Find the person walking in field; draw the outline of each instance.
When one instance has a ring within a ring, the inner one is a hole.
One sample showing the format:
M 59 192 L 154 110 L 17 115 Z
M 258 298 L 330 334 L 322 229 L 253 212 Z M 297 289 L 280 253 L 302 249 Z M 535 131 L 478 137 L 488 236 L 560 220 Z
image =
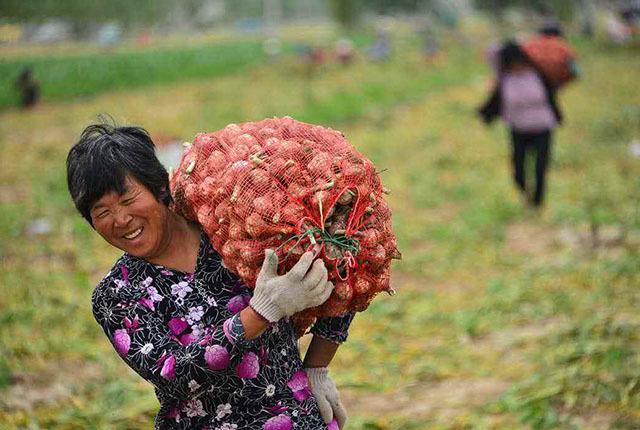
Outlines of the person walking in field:
M 33 75 L 31 68 L 25 67 L 15 82 L 15 86 L 19 92 L 21 101 L 20 104 L 23 109 L 29 109 L 35 107 L 39 101 L 40 97 L 40 85 Z
M 537 208 L 541 207 L 544 200 L 546 185 L 546 175 L 549 163 L 553 131 L 561 123 L 563 118 L 556 99 L 557 89 L 530 58 L 518 43 L 511 41 L 504 44 L 498 52 L 496 61 L 498 77 L 491 95 L 479 111 L 484 122 L 488 124 L 500 115 L 511 132 L 513 177 L 526 202 Z M 531 184 L 527 177 L 525 169 L 527 154 L 535 157 L 535 183 Z

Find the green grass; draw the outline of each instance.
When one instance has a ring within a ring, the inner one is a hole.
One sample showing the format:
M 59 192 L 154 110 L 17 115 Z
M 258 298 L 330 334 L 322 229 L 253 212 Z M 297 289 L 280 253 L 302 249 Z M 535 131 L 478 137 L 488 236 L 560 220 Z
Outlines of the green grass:
M 485 129 L 473 114 L 486 92 L 486 68 L 480 61 L 481 42 L 464 45 L 449 42 L 449 55 L 436 64 L 425 64 L 412 52 L 402 53 L 386 64 L 359 63 L 347 68 L 329 65 L 309 79 L 294 61 L 252 65 L 242 73 L 112 92 L 25 112 L 10 110 L 0 114 L 0 150 L 3 154 L 0 223 L 0 428 L 148 428 L 157 407 L 151 388 L 120 361 L 92 318 L 89 301 L 92 288 L 117 256 L 77 215 L 67 195 L 64 172 L 65 154 L 84 125 L 105 110 L 119 120 L 145 125 L 153 135 L 189 139 L 198 131 L 219 129 L 227 123 L 285 114 L 338 128 L 384 171 L 383 182 L 393 191 L 389 198 L 404 260 L 395 266 L 396 297 L 380 297 L 354 322 L 349 340 L 340 350 L 331 369 L 350 407 L 349 429 L 568 429 L 639 428 L 640 397 L 638 384 L 640 255 L 636 238 L 640 229 L 640 160 L 628 156 L 628 142 L 640 135 L 637 54 L 580 41 L 579 48 L 585 77 L 560 96 L 569 121 L 555 136 L 547 207 L 540 215 L 523 210 L 510 181 L 506 132 L 501 128 Z M 591 247 L 589 232 L 592 227 L 627 232 L 627 239 Z M 31 237 L 25 232 L 29 222 L 38 217 L 49 217 L 55 229 L 47 235 Z M 574 244 L 563 239 L 566 232 L 582 238 Z
M 149 46 L 136 46 L 126 43 L 121 47 L 101 49 L 79 46 L 70 46 L 57 53 L 37 52 L 33 55 L 27 50 L 20 50 L 0 59 L 0 110 L 19 105 L 19 95 L 13 83 L 24 67 L 30 67 L 41 86 L 42 100 L 46 102 L 68 101 L 80 97 L 94 96 L 104 92 L 206 79 L 232 74 L 242 74 L 246 67 L 262 63 L 266 60 L 261 39 L 252 38 L 234 39 L 224 35 L 216 35 L 190 41 L 161 41 Z M 314 36 L 314 43 L 329 45 L 334 36 L 327 40 L 327 29 L 322 27 L 303 29 L 284 29 L 283 56 L 293 57 L 294 52 L 293 41 L 300 43 Z M 354 34 L 353 39 L 355 46 L 361 47 L 370 42 L 371 37 L 365 34 Z
M 163 84 L 201 78 L 209 78 L 232 73 L 240 73 L 244 67 L 264 60 L 261 41 L 246 41 L 240 42 L 213 43 L 198 46 L 151 49 L 123 52 L 102 52 L 50 57 L 41 55 L 33 57 L 15 58 L 0 61 L 0 108 L 15 106 L 19 99 L 13 83 L 24 66 L 30 67 L 41 86 L 43 100 L 49 102 L 67 100 L 81 96 L 90 96 L 107 91 L 119 90 L 157 84 Z

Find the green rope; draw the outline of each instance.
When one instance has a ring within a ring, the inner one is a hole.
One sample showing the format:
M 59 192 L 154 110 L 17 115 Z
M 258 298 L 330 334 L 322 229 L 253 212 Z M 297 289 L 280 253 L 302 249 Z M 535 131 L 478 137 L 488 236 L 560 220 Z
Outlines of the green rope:
M 312 228 L 302 233 L 293 236 L 284 242 L 276 249 L 276 253 L 288 243 L 295 240 L 296 242 L 281 261 L 285 261 L 290 255 L 295 248 L 297 248 L 304 239 L 309 236 L 313 238 L 318 242 L 320 242 L 332 244 L 343 250 L 350 251 L 354 256 L 360 251 L 360 241 L 354 238 L 346 236 L 345 234 L 339 234 L 333 235 L 316 227 L 317 228 Z M 318 233 L 320 237 L 315 239 L 315 233 Z
M 316 233 L 310 229 L 305 232 L 298 235 L 295 235 L 290 238 L 284 242 L 278 247 L 275 250 L 276 253 L 288 243 L 294 240 L 296 240 L 296 242 L 287 253 L 283 259 L 280 261 L 285 261 L 290 255 L 293 250 L 294 249 L 301 243 L 304 238 L 310 234 Z

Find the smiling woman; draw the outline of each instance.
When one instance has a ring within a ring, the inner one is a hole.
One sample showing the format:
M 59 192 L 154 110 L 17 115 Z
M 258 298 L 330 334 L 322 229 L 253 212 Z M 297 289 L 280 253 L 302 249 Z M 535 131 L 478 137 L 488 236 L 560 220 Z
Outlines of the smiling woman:
M 188 263 L 195 261 L 196 253 L 188 250 L 194 250 L 194 246 L 188 247 L 185 251 L 178 254 L 175 258 L 171 256 L 170 247 L 173 232 L 172 225 L 178 227 L 178 233 L 188 232 L 188 226 L 186 222 L 156 199 L 146 186 L 129 174 L 124 180 L 125 184 L 122 195 L 113 190 L 108 192 L 91 206 L 90 214 L 94 228 L 108 243 L 130 254 L 138 256 L 157 264 L 168 264 L 172 262 L 185 272 L 193 272 L 196 267 Z M 191 237 L 191 245 L 197 244 L 197 238 L 195 234 L 191 235 L 187 234 L 185 238 L 187 246 Z M 164 255 L 168 250 L 170 255 Z
M 124 195 L 127 184 L 125 177 L 130 175 L 147 188 L 155 198 L 168 206 L 172 200 L 168 188 L 168 174 L 155 155 L 155 147 L 148 133 L 140 127 L 114 127 L 105 123 L 87 126 L 81 135 L 76 145 L 70 150 L 67 161 L 67 177 L 70 192 L 77 208 L 85 219 L 93 225 L 91 210 L 94 203 L 108 191 L 113 191 L 120 195 Z
M 77 143 L 70 151 L 67 164 L 69 190 L 80 213 L 109 244 L 128 253 L 145 259 L 155 264 L 173 265 L 187 272 L 193 271 L 199 234 L 197 226 L 190 226 L 187 221 L 169 209 L 172 199 L 168 189 L 168 174 L 155 155 L 155 147 L 147 132 L 139 127 L 113 127 L 107 124 L 95 124 L 86 128 Z
M 268 250 L 253 292 L 222 265 L 221 259 L 197 224 L 190 222 L 172 210 L 167 173 L 156 157 L 153 143 L 145 129 L 98 124 L 87 127 L 67 157 L 67 175 L 69 191 L 79 212 L 106 241 L 125 253 L 94 290 L 92 301 L 94 316 L 122 359 L 141 376 L 153 384 L 161 406 L 156 419 L 156 429 L 245 429 L 288 430 L 293 428 L 318 429 L 342 427 L 346 418 L 337 390 L 326 369 L 341 342 L 345 341 L 353 314 L 319 319 L 312 330 L 314 336 L 303 365 L 290 315 L 326 302 L 333 288 L 321 259 L 314 262 L 312 252 L 305 253 L 289 272 L 279 276 L 277 255 Z

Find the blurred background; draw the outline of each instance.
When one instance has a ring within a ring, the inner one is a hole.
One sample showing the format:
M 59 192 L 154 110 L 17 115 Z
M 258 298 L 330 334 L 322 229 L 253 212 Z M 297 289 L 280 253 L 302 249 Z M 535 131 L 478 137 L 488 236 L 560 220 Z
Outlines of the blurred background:
M 91 291 L 119 254 L 94 233 L 74 209 L 66 188 L 65 157 L 84 127 L 106 112 L 121 124 L 139 124 L 149 130 L 167 167 L 176 165 L 184 141 L 232 123 L 285 115 L 338 129 L 383 171 L 403 259 L 394 266 L 395 297 L 381 296 L 354 321 L 349 337 L 331 366 L 350 414 L 347 429 L 640 429 L 640 42 L 638 1 L 545 0 L 154 0 L 1 0 L 0 5 L 0 405 L 0 429 L 149 429 L 158 407 L 151 387 L 126 367 L 113 350 L 91 314 Z M 567 119 L 553 140 L 546 206 L 537 212 L 524 206 L 512 184 L 508 132 L 500 123 L 486 128 L 475 113 L 494 83 L 493 71 L 484 59 L 488 46 L 507 37 L 526 37 L 551 20 L 560 24 L 577 54 L 582 77 L 558 94 Z

